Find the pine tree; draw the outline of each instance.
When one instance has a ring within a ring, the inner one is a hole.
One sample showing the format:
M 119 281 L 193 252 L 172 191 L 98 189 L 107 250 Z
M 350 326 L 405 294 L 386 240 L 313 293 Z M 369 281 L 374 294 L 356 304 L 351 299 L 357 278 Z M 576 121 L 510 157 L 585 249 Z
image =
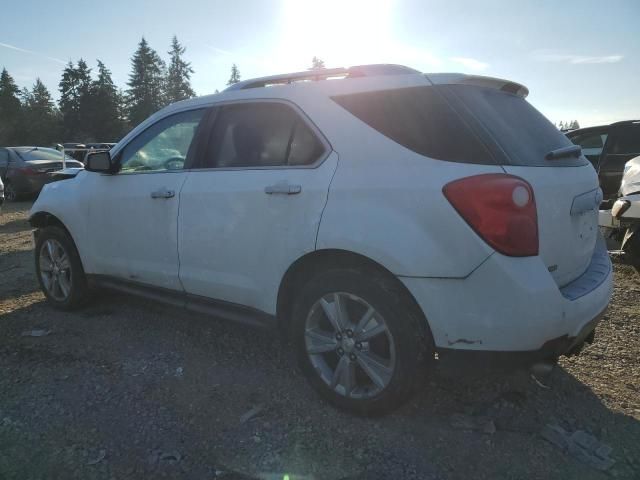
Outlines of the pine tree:
M 59 86 L 60 95 L 59 106 L 62 117 L 63 129 L 62 134 L 65 141 L 82 141 L 87 135 L 87 124 L 90 113 L 88 107 L 91 83 L 91 70 L 83 59 L 79 59 L 76 68 L 71 60 L 65 68 Z
M 236 64 L 234 63 L 231 68 L 231 74 L 229 79 L 227 83 L 229 86 L 239 82 L 241 78 L 239 70 Z
M 91 83 L 90 89 L 84 104 L 88 112 L 87 124 L 88 128 L 88 136 L 92 141 L 110 142 L 119 139 L 123 132 L 123 124 L 120 118 L 120 109 L 118 92 L 113 82 L 110 70 L 98 59 L 98 75 L 95 81 Z
M 190 64 L 182 59 L 182 56 L 185 52 L 186 48 L 179 43 L 175 34 L 172 39 L 171 50 L 169 51 L 170 59 L 166 82 L 166 102 L 171 103 L 189 98 L 194 97 L 195 93 L 192 88 L 190 82 L 191 74 L 194 72 Z
M 136 125 L 161 108 L 166 104 L 164 93 L 165 64 L 156 51 L 151 48 L 143 36 L 131 60 L 132 66 L 132 71 L 129 76 L 127 95 L 127 112 L 129 120 L 132 126 Z
M 93 140 L 91 133 L 91 118 L 93 114 L 91 104 L 92 85 L 91 70 L 81 57 L 77 63 L 76 72 L 76 76 L 78 80 L 78 91 L 79 95 L 78 102 L 78 114 L 79 124 L 76 131 L 76 136 L 81 142 L 85 142 Z
M 122 89 L 118 89 L 117 94 L 118 118 L 123 127 L 123 131 L 121 132 L 121 136 L 124 136 L 131 128 L 130 123 L 128 117 L 127 109 L 127 105 L 126 101 L 127 97 L 126 93 Z
M 322 69 L 326 68 L 325 67 L 325 65 L 324 61 L 319 58 L 315 56 L 312 59 L 312 65 L 311 70 Z
M 59 129 L 59 113 L 56 109 L 50 93 L 38 77 L 31 91 L 23 91 L 23 96 L 25 115 L 25 126 L 28 137 L 26 143 L 38 146 L 48 146 L 58 141 Z
M 14 80 L 4 67 L 0 75 L 0 145 L 15 145 L 21 143 L 22 110 L 20 99 L 20 91 Z

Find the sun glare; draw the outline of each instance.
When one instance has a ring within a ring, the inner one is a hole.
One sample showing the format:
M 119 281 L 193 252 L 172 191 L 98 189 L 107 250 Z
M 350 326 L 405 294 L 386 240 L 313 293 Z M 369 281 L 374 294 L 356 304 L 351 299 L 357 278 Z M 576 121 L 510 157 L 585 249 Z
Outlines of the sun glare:
M 385 61 L 386 54 L 389 50 L 392 37 L 392 28 L 393 0 L 283 0 L 280 48 L 278 54 L 278 62 L 282 68 L 294 68 L 309 64 L 313 55 L 323 59 L 328 67 L 344 66 Z

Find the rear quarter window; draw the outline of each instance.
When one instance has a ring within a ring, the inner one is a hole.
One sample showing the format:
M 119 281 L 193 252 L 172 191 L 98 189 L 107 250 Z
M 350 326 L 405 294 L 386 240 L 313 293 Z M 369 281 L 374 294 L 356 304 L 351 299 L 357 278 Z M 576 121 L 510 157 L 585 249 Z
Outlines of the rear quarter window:
M 496 89 L 466 85 L 448 85 L 442 87 L 447 97 L 463 116 L 486 131 L 490 137 L 500 148 L 506 156 L 503 163 L 519 166 L 584 166 L 589 162 L 583 157 L 578 158 L 570 157 L 553 160 L 546 160 L 546 155 L 553 150 L 573 145 L 571 141 L 563 134 L 543 115 L 523 98 L 517 95 Z
M 481 164 L 496 164 L 493 156 L 457 112 L 453 110 L 447 101 L 435 87 L 421 86 L 407 88 L 342 95 L 331 97 L 335 102 L 362 121 L 380 133 L 397 143 L 419 154 L 435 159 L 454 162 Z

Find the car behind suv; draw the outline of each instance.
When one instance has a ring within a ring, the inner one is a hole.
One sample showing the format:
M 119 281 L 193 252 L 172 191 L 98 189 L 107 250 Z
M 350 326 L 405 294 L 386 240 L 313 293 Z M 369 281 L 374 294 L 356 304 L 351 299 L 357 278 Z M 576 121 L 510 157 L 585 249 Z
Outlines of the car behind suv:
M 0 176 L 5 184 L 5 196 L 8 201 L 14 201 L 23 196 L 32 196 L 38 194 L 44 185 L 54 180 L 50 174 L 63 168 L 61 153 L 53 149 L 40 147 L 0 147 Z M 68 157 L 64 160 L 68 167 L 83 167 L 82 163 Z
M 401 66 L 373 65 L 284 75 L 240 82 L 220 94 L 175 103 L 143 122 L 110 151 L 88 155 L 86 169 L 74 178 L 46 186 L 32 209 L 30 219 L 35 231 L 37 277 L 47 298 L 57 308 L 73 308 L 86 301 L 90 288 L 113 288 L 252 325 L 279 327 L 288 333 L 302 370 L 315 388 L 334 405 L 362 414 L 389 412 L 409 397 L 438 357 L 546 360 L 574 350 L 590 337 L 609 301 L 612 287 L 611 265 L 597 226 L 597 208 L 602 198 L 594 169 L 576 147 L 525 100 L 528 89 L 511 81 L 458 74 L 424 74 Z
M 598 172 L 601 187 L 603 191 L 605 202 L 604 208 L 610 208 L 610 204 L 617 198 L 626 162 L 640 154 L 640 121 L 624 121 L 608 125 L 578 129 L 567 133 L 567 137 L 575 144 L 580 145 L 584 154 L 594 166 Z

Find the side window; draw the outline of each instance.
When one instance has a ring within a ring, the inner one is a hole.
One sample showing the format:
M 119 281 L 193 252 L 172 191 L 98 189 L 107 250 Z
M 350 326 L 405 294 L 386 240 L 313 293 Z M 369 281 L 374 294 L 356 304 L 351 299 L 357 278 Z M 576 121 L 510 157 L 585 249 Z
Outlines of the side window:
M 636 154 L 640 153 L 640 126 L 635 125 L 630 127 L 620 128 L 615 131 L 615 136 L 612 138 L 613 142 L 608 152 L 612 154 Z
M 574 144 L 578 145 L 582 148 L 582 152 L 596 167 L 596 165 L 603 150 L 608 134 L 601 132 L 588 132 L 574 136 L 570 139 Z
M 120 160 L 121 168 L 120 173 L 126 174 L 148 171 L 170 171 L 183 169 L 188 152 L 200 121 L 204 113 L 204 109 L 200 109 L 179 113 L 165 118 L 154 124 L 135 138 L 125 146 Z
M 305 123 L 299 120 L 296 124 L 290 147 L 288 162 L 289 165 L 308 165 L 313 163 L 321 156 L 324 151 L 324 147 L 317 137 Z
M 324 147 L 315 135 L 292 108 L 280 103 L 259 102 L 238 104 L 223 107 L 216 122 L 209 150 L 210 158 L 207 158 L 207 167 L 239 167 L 305 165 L 315 162 L 324 151 Z

